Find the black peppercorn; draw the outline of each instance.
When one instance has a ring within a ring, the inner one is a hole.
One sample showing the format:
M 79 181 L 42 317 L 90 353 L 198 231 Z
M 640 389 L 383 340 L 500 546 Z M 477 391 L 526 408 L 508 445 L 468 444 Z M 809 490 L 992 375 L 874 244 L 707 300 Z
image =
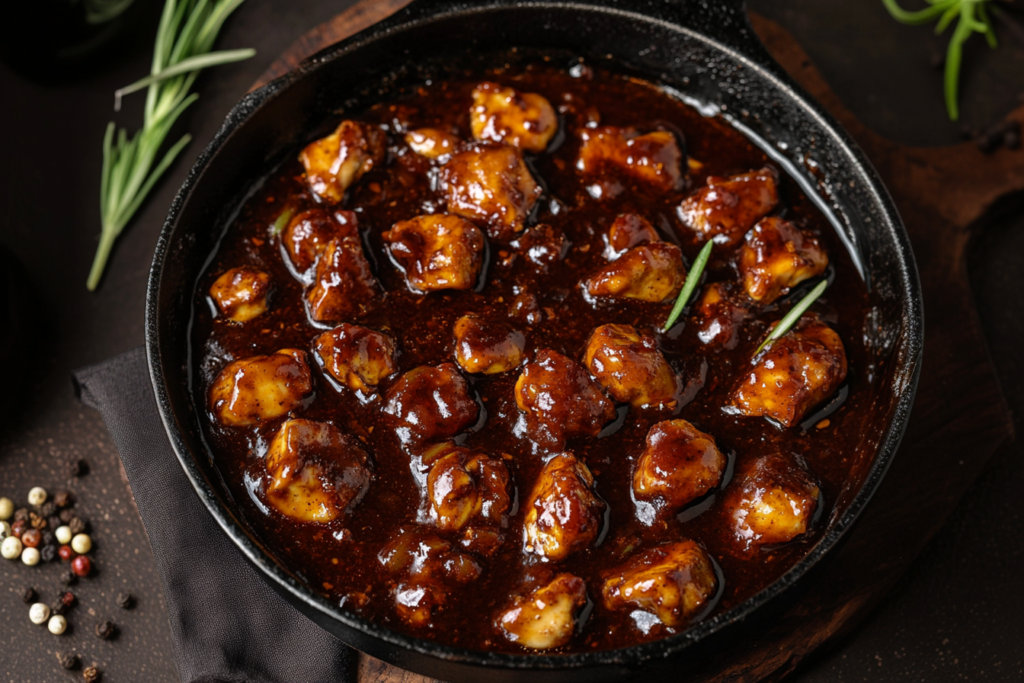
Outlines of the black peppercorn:
M 73 535 L 75 535 L 86 532 L 87 527 L 87 523 L 79 517 L 75 516 L 67 523 Z
M 50 607 L 50 611 L 52 615 L 62 615 L 67 614 L 68 608 L 62 601 L 58 599 Z
M 83 671 L 83 676 L 87 683 L 95 683 L 101 680 L 102 672 L 94 665 L 86 667 Z
M 114 636 L 116 632 L 116 627 L 110 620 L 98 623 L 95 629 L 96 635 L 102 639 L 107 640 Z
M 72 477 L 79 477 L 88 474 L 89 468 L 87 462 L 81 459 L 71 460 L 68 466 L 68 474 Z
M 61 573 L 60 578 L 62 585 L 67 586 L 74 585 L 77 581 L 78 578 L 72 571 L 68 570 Z
M 44 545 L 40 550 L 40 559 L 44 562 L 51 562 L 58 558 L 58 551 L 55 545 Z
M 67 508 L 73 504 L 73 499 L 72 494 L 68 491 L 64 490 L 56 493 L 53 499 L 55 506 L 60 509 Z
M 29 511 L 25 508 L 20 508 L 15 511 L 14 516 L 14 521 L 28 521 L 29 517 Z
M 33 529 L 44 529 L 47 525 L 46 519 L 34 512 L 29 512 L 29 522 Z
M 75 515 L 73 509 L 64 509 L 59 513 L 58 517 L 61 522 L 65 524 L 69 523 L 71 519 L 73 519 Z
M 56 514 L 57 508 L 53 501 L 46 501 L 39 509 L 39 513 L 42 517 L 47 518 Z
M 27 604 L 31 604 L 35 602 L 37 598 L 37 594 L 33 587 L 27 587 L 24 591 L 22 597 L 23 602 Z
M 47 523 L 50 529 L 55 529 L 62 525 L 60 518 L 56 514 L 47 518 Z
M 79 663 L 78 657 L 73 653 L 58 653 L 57 657 L 61 667 L 67 670 L 71 670 L 77 667 Z
M 127 592 L 123 592 L 118 594 L 116 601 L 119 607 L 126 609 L 131 609 L 134 603 L 133 596 Z

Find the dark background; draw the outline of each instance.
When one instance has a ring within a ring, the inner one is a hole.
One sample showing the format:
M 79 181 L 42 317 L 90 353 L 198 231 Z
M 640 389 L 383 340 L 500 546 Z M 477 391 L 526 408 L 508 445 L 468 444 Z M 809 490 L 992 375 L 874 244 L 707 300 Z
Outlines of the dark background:
M 198 81 L 199 101 L 183 116 L 181 129 L 195 137 L 118 241 L 99 291 L 89 294 L 84 286 L 99 231 L 98 200 L 102 131 L 112 118 L 134 131 L 141 123 L 142 94 L 130 97 L 122 113 L 113 113 L 113 90 L 147 73 L 159 4 L 140 5 L 130 26 L 111 49 L 116 58 L 97 65 L 82 59 L 56 77 L 30 78 L 0 62 L 0 245 L 14 253 L 16 263 L 2 262 L 0 275 L 26 290 L 32 307 L 27 327 L 0 320 L 0 349 L 6 356 L 0 432 L 0 494 L 21 504 L 33 484 L 55 491 L 71 485 L 93 527 L 97 574 L 75 588 L 81 604 L 69 614 L 70 632 L 58 638 L 30 623 L 19 593 L 33 584 L 48 604 L 58 595 L 57 567 L 0 561 L 0 683 L 74 680 L 58 668 L 53 652 L 74 650 L 106 671 L 105 681 L 176 681 L 170 637 L 152 554 L 119 472 L 117 456 L 98 414 L 77 404 L 69 382 L 70 371 L 143 343 L 144 283 L 164 213 L 191 163 L 232 106 L 276 56 L 301 34 L 349 6 L 350 0 L 247 0 L 225 27 L 219 48 L 255 47 L 259 54 L 248 62 L 216 68 Z M 1024 449 L 1017 441 L 1001 448 L 945 526 L 878 610 L 851 635 L 804 667 L 794 680 L 835 683 L 850 681 L 1024 681 L 1024 550 L 1021 493 L 1024 489 Z M 938 61 L 946 43 L 924 27 L 906 27 L 893 22 L 878 0 L 751 0 L 751 8 L 781 23 L 801 43 L 847 106 L 868 126 L 894 140 L 917 145 L 948 145 L 961 140 L 962 127 L 946 120 Z M 1024 196 L 1005 201 L 977 230 L 970 257 L 972 285 L 989 347 L 1018 428 L 1024 409 L 1024 370 L 1018 356 L 1024 328 Z M 966 128 L 984 128 L 1024 102 L 1024 31 L 1001 28 L 1001 48 L 993 53 L 977 38 L 967 50 L 961 101 Z M 92 632 L 97 621 L 113 617 L 121 631 L 114 641 L 100 641 Z M 92 472 L 74 483 L 62 467 L 73 456 L 87 459 Z M 30 21 L 23 26 L 30 64 L 45 54 L 45 40 L 36 41 Z M 113 599 L 126 588 L 138 597 L 135 610 L 122 611 Z

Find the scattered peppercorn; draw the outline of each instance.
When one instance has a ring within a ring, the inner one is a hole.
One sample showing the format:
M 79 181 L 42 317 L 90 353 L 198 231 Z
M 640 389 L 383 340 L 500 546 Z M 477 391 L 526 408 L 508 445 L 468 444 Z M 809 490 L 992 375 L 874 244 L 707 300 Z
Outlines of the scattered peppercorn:
M 92 538 L 87 534 L 81 533 L 74 536 L 71 542 L 71 546 L 74 551 L 79 554 L 88 554 L 92 548 Z
M 50 607 L 51 614 L 60 615 L 67 614 L 68 608 L 62 601 L 58 599 L 53 603 Z
M 27 604 L 31 604 L 35 602 L 37 598 L 37 593 L 33 587 L 27 587 L 24 591 L 22 597 L 23 602 Z
M 36 566 L 40 561 L 41 555 L 38 549 L 33 547 L 25 547 L 21 554 L 21 559 L 24 564 L 28 566 Z
M 96 683 L 101 680 L 102 673 L 95 665 L 91 665 L 83 670 L 83 677 L 87 683 Z
M 37 507 L 42 505 L 46 502 L 48 494 L 44 488 L 36 486 L 30 489 L 27 498 L 29 504 Z
M 62 509 L 58 516 L 61 522 L 65 524 L 69 523 L 72 518 L 74 518 L 74 511 L 71 509 Z
M 75 555 L 73 550 L 70 545 L 61 545 L 58 552 L 61 560 L 67 562 L 72 560 Z
M 69 586 L 74 585 L 77 581 L 77 576 L 71 571 L 70 570 L 63 572 L 60 576 L 60 580 L 63 586 Z
M 52 545 L 55 539 L 54 534 L 50 531 L 45 531 L 45 530 L 41 532 L 41 545 Z
M 116 632 L 116 626 L 111 621 L 107 620 L 98 624 L 95 629 L 96 634 L 100 639 L 108 640 L 114 636 Z
M 29 516 L 29 512 L 27 508 L 20 508 L 15 511 L 14 516 L 15 521 L 27 521 Z
M 87 462 L 81 459 L 71 460 L 68 466 L 68 474 L 72 477 L 79 477 L 88 474 L 89 468 Z
M 76 602 L 76 598 L 74 594 L 69 591 L 65 591 L 60 597 L 61 602 L 68 607 L 72 607 Z
M 61 667 L 67 670 L 71 670 L 77 667 L 79 663 L 78 657 L 73 653 L 58 653 L 57 657 Z
M 71 530 L 73 535 L 77 535 L 85 532 L 87 528 L 87 523 L 81 518 L 75 515 L 68 523 L 68 525 Z
M 44 517 L 48 517 L 52 516 L 57 513 L 57 508 L 53 501 L 48 501 L 41 505 L 39 510 L 39 514 Z
M 72 560 L 71 565 L 71 569 L 74 574 L 79 577 L 85 577 L 89 575 L 92 569 L 90 560 L 87 556 L 79 555 Z
M 22 533 L 21 539 L 24 546 L 32 548 L 37 548 L 41 542 L 41 534 L 39 530 L 35 529 L 28 529 Z
M 43 562 L 51 562 L 57 559 L 57 547 L 51 544 L 43 546 L 40 552 L 40 557 Z
M 124 609 L 131 609 L 134 603 L 133 597 L 130 593 L 126 592 L 122 592 L 118 594 L 116 601 L 118 606 Z
M 53 501 L 56 507 L 61 509 L 66 508 L 73 504 L 73 499 L 72 494 L 68 491 L 64 490 L 58 492 L 54 497 Z
M 54 529 L 58 528 L 62 524 L 60 518 L 55 514 L 47 518 L 47 523 L 49 528 Z
M 11 534 L 15 537 L 20 538 L 24 532 L 27 527 L 28 529 L 28 524 L 26 520 L 17 520 L 11 525 L 12 529 Z
M 12 500 L 6 497 L 0 497 L 0 521 L 8 520 L 13 514 L 14 510 L 14 505 Z
M 56 527 L 55 534 L 57 542 L 63 545 L 69 545 L 73 536 L 73 535 L 69 527 L 65 525 Z
M 34 512 L 29 512 L 29 521 L 32 528 L 37 529 L 41 529 L 46 527 L 47 523 L 45 518 L 41 516 Z

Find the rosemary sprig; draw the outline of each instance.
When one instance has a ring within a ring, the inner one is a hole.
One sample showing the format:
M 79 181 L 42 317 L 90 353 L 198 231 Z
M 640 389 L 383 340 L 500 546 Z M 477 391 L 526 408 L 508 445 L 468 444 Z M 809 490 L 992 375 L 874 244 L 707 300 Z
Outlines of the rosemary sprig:
M 758 348 L 754 355 L 759 354 L 764 348 L 783 336 L 794 326 L 806 311 L 821 295 L 828 288 L 828 280 L 823 280 L 815 287 L 780 320 L 769 335 Z
M 917 11 L 907 11 L 901 8 L 896 0 L 882 0 L 886 8 L 896 20 L 906 24 L 915 25 L 924 24 L 937 19 L 935 34 L 941 34 L 958 17 L 958 22 L 948 45 L 945 66 L 944 83 L 945 101 L 949 118 L 955 122 L 959 118 L 958 95 L 959 77 L 964 43 L 976 32 L 984 35 L 989 46 L 994 49 L 998 46 L 987 6 L 993 0 L 928 0 L 930 6 Z
M 663 328 L 663 332 L 667 332 L 676 322 L 697 286 L 708 261 L 713 247 L 713 242 L 708 240 L 698 255 L 688 275 L 683 287 Z
M 117 130 L 113 121 L 108 125 L 103 144 L 103 166 L 100 191 L 101 235 L 87 283 L 88 289 L 94 290 L 98 285 L 114 242 L 140 206 L 157 181 L 192 138 L 187 134 L 167 150 L 157 163 L 157 155 L 176 120 L 199 96 L 188 93 L 201 69 L 249 58 L 255 54 L 255 50 L 210 51 L 225 20 L 245 0 L 166 0 L 157 33 L 150 76 L 119 90 L 115 97 L 115 105 L 119 107 L 121 95 L 147 88 L 143 128 L 129 139 L 126 129 Z

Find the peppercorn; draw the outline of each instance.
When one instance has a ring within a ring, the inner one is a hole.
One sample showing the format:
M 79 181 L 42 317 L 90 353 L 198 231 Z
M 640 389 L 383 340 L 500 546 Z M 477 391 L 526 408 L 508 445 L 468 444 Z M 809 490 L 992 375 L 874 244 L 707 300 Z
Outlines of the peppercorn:
M 11 535 L 19 539 L 24 532 L 26 528 L 29 528 L 28 524 L 26 520 L 16 520 L 11 526 Z
M 37 529 L 41 529 L 46 527 L 47 523 L 45 518 L 41 516 L 34 512 L 29 512 L 29 521 L 32 528 Z
M 75 556 L 74 552 L 70 545 L 61 545 L 58 552 L 59 556 L 62 561 L 71 561 Z
M 20 508 L 15 511 L 14 516 L 14 521 L 27 521 L 29 516 L 29 512 L 27 508 Z
M 10 519 L 14 512 L 13 501 L 6 497 L 0 497 L 0 521 L 4 521 Z
M 130 609 L 133 605 L 134 601 L 133 597 L 130 593 L 126 592 L 122 592 L 118 594 L 116 601 L 119 607 L 126 609 Z
M 30 621 L 36 625 L 40 625 L 47 622 L 50 616 L 50 611 L 48 606 L 42 603 L 36 603 L 31 606 L 29 614 Z
M 73 509 L 64 509 L 60 511 L 58 516 L 60 521 L 65 524 L 69 523 L 71 519 L 75 516 Z
M 19 538 L 15 536 L 11 536 L 0 542 L 0 554 L 4 559 L 13 560 L 17 559 L 23 553 L 23 546 Z
M 47 492 L 42 487 L 33 487 L 29 492 L 27 498 L 30 505 L 37 507 L 43 505 L 47 498 Z
M 56 507 L 61 509 L 69 507 L 73 504 L 73 499 L 72 495 L 69 491 L 63 490 L 55 494 L 53 501 Z
M 92 569 L 90 560 L 87 556 L 79 555 L 72 560 L 71 565 L 72 572 L 77 576 L 81 577 L 85 577 L 89 575 Z
M 63 615 L 67 613 L 68 608 L 62 601 L 58 599 L 53 603 L 50 607 L 51 614 L 59 615 Z
M 61 635 L 67 630 L 67 622 L 64 616 L 56 615 L 50 618 L 47 625 L 50 632 L 55 635 Z
M 62 524 L 60 518 L 55 514 L 47 518 L 47 524 L 49 528 L 54 529 L 58 528 Z
M 11 525 L 5 520 L 0 520 L 0 541 L 5 538 L 10 537 L 13 533 Z
M 92 538 L 87 534 L 82 533 L 74 536 L 71 542 L 71 546 L 74 551 L 79 554 L 88 554 L 92 548 Z
M 25 547 L 21 555 L 22 562 L 28 566 L 36 566 L 40 561 L 41 555 L 38 549 L 33 547 Z
M 73 653 L 58 653 L 57 657 L 61 667 L 67 670 L 71 670 L 77 667 L 79 663 L 78 657 Z
M 88 474 L 89 468 L 87 462 L 81 459 L 76 459 L 69 462 L 68 467 L 68 475 L 76 478 Z
M 22 533 L 21 538 L 22 542 L 25 547 L 36 548 L 41 544 L 41 533 L 36 529 L 28 529 Z
M 101 680 L 102 672 L 94 665 L 87 667 L 83 670 L 83 677 L 87 683 L 96 683 Z
M 39 514 L 44 517 L 48 517 L 52 516 L 57 513 L 57 508 L 53 501 L 48 501 L 41 505 L 39 510 Z
M 116 634 L 116 626 L 111 621 L 107 620 L 98 624 L 95 629 L 96 635 L 102 639 L 107 640 L 111 639 Z
M 23 602 L 27 604 L 31 604 L 35 602 L 37 598 L 37 593 L 33 587 L 27 587 L 24 591 L 22 597 Z
M 44 545 L 40 551 L 40 557 L 43 562 L 51 562 L 57 559 L 57 547 L 51 544 L 51 545 Z
M 73 535 L 84 533 L 87 528 L 87 523 L 81 518 L 75 515 L 68 523 L 68 525 L 71 530 Z
M 61 583 L 65 586 L 69 586 L 74 585 L 77 581 L 77 577 L 72 571 L 68 570 L 61 573 L 60 578 Z

